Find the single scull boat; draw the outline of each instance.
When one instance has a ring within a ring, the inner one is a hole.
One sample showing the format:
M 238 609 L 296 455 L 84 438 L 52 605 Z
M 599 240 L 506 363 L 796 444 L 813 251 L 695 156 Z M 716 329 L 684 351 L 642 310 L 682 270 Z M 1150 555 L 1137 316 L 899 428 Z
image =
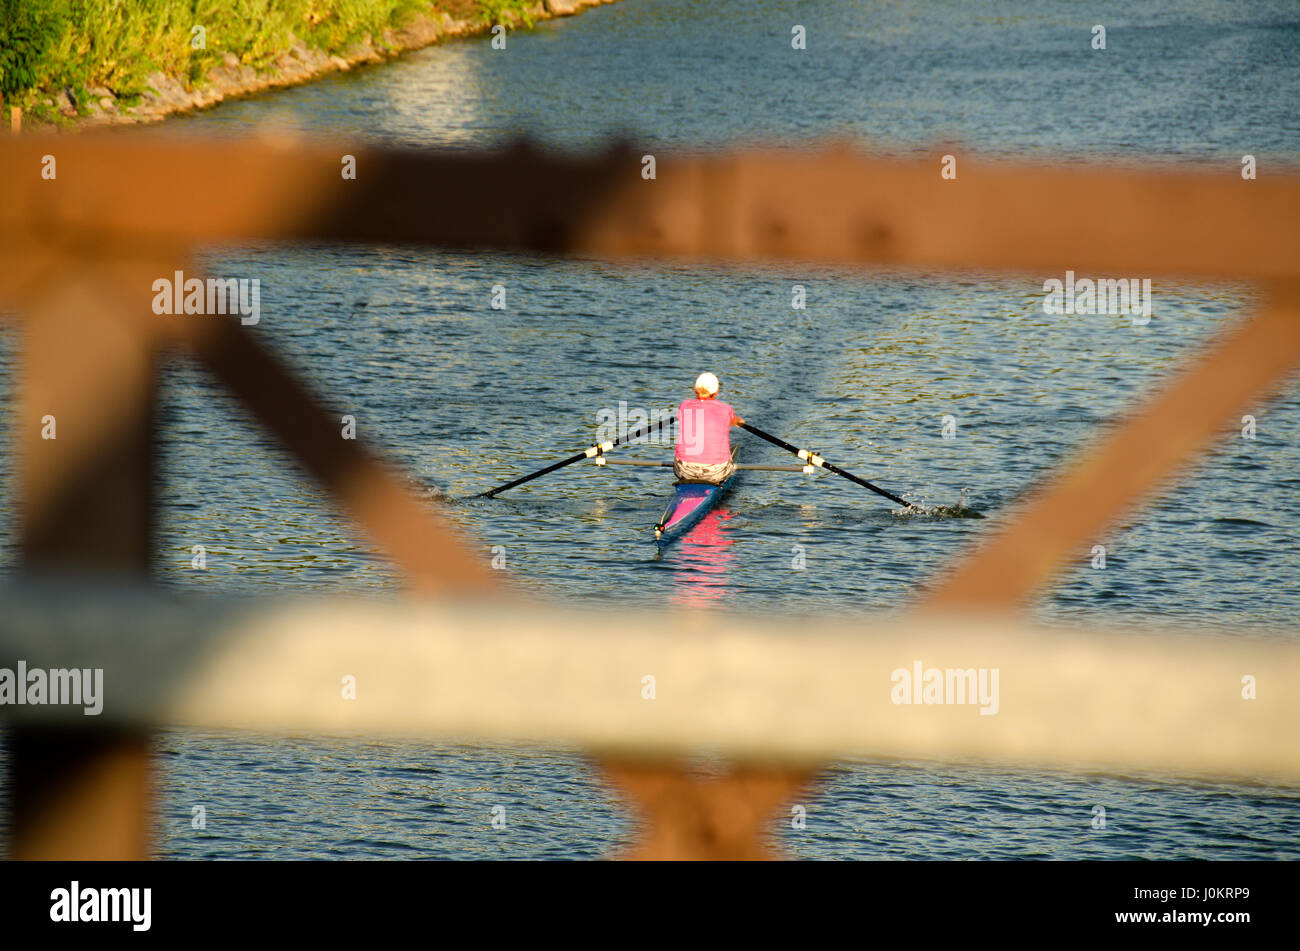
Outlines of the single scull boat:
M 698 483 L 678 483 L 663 515 L 654 528 L 656 541 L 660 549 L 680 538 L 718 505 L 735 484 L 738 474 L 734 474 L 720 484 Z M 562 468 L 589 459 L 600 465 L 622 465 L 672 468 L 674 463 L 649 460 L 625 460 L 609 458 L 606 453 L 672 423 L 675 417 L 671 415 L 616 439 L 599 443 L 566 458 L 479 494 L 475 498 L 490 498 Z M 799 448 L 742 421 L 741 428 L 797 456 L 802 465 L 760 465 L 736 464 L 736 471 L 757 470 L 812 473 L 818 468 L 847 479 L 913 511 L 923 511 L 915 505 L 831 463 L 814 451 Z M 732 461 L 737 457 L 733 446 Z

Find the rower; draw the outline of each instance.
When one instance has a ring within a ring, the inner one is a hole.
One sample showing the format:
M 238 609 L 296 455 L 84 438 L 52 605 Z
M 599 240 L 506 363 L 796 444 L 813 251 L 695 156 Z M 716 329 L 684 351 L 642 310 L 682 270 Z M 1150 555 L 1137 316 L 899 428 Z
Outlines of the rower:
M 721 384 L 712 372 L 699 374 L 694 386 L 695 398 L 683 402 L 678 409 L 679 434 L 673 467 L 678 483 L 692 483 L 721 484 L 735 473 L 729 438 L 730 427 L 745 423 L 728 404 L 716 398 Z

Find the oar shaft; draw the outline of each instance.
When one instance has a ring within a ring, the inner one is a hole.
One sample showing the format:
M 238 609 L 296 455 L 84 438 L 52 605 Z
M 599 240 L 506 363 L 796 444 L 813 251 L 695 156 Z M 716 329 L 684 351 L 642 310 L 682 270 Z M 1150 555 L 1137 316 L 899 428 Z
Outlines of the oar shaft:
M 669 415 L 664 419 L 655 421 L 611 441 L 597 444 L 581 452 L 529 474 L 502 485 L 479 494 L 480 498 L 492 498 L 498 494 L 533 480 L 556 470 L 607 451 L 648 434 L 657 428 L 661 429 L 675 420 L 675 413 Z
M 815 453 L 801 449 L 777 437 L 763 431 L 747 423 L 742 423 L 741 428 L 795 455 L 813 465 L 826 470 L 864 487 L 905 507 L 915 509 L 917 506 L 825 460 Z
M 837 474 L 901 505 L 908 508 L 917 508 L 913 504 L 828 462 L 823 461 L 822 467 L 833 473 Z
M 748 423 L 742 423 L 741 428 L 781 448 L 798 456 L 802 451 L 797 447 L 777 437 L 760 430 Z
M 485 492 L 480 496 L 490 498 L 500 493 L 540 477 L 561 468 L 587 458 L 586 452 L 582 452 L 527 475 Z

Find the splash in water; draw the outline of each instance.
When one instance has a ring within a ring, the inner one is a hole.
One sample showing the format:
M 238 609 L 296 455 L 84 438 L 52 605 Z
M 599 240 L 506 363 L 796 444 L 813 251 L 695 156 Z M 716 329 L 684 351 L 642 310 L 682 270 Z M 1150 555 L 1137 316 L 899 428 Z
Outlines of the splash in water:
M 982 519 L 986 517 L 979 511 L 970 507 L 967 503 L 966 494 L 971 490 L 967 487 L 961 490 L 958 502 L 953 505 L 947 505 L 929 506 L 924 500 L 912 503 L 915 507 L 899 513 L 901 515 L 911 515 L 918 514 L 942 518 L 963 518 Z

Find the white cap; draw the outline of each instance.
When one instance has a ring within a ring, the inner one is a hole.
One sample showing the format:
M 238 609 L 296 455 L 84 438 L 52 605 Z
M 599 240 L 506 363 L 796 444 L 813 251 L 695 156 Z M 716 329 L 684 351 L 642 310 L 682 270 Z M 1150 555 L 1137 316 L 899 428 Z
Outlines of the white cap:
M 699 375 L 694 385 L 694 391 L 704 391 L 706 394 L 713 395 L 717 393 L 720 386 L 718 378 L 712 372 L 706 372 Z

